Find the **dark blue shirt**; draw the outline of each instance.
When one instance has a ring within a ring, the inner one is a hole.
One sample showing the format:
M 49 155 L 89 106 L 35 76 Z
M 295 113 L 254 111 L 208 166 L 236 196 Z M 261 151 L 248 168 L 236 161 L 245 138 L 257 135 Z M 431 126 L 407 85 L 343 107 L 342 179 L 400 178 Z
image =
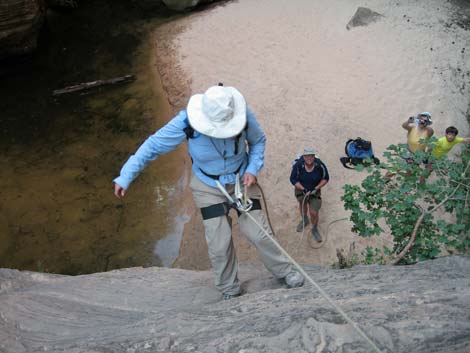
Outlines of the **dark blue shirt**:
M 324 163 L 319 159 L 315 158 L 313 171 L 309 172 L 305 171 L 305 163 L 303 158 L 299 158 L 299 160 L 293 165 L 290 178 L 292 185 L 294 185 L 299 181 L 307 191 L 311 191 L 324 179 L 329 181 L 329 174 L 327 169 Z

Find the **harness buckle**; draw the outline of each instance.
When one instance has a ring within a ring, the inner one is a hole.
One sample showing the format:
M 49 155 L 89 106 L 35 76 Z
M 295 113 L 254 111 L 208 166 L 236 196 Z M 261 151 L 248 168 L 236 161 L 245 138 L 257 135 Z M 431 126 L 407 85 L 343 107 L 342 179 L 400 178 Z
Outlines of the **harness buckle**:
M 244 193 L 242 192 L 239 175 L 237 172 L 235 187 L 234 194 L 236 199 L 235 204 L 236 204 L 236 208 L 241 212 L 246 212 L 250 211 L 253 206 L 253 201 L 248 198 L 246 189 Z
M 225 195 L 230 202 L 232 207 L 241 212 L 245 213 L 251 210 L 253 206 L 253 202 L 247 196 L 247 192 L 243 193 L 241 189 L 239 174 L 238 172 L 236 175 L 236 180 L 234 194 L 234 199 L 229 195 L 227 191 L 218 180 L 215 181 L 217 186 L 221 192 Z

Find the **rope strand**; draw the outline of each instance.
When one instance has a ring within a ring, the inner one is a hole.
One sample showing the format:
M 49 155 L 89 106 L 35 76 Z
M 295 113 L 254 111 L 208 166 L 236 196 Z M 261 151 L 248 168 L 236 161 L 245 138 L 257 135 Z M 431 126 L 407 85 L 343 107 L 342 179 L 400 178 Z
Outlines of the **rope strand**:
M 244 213 L 253 221 L 276 246 L 291 262 L 299 271 L 319 292 L 340 314 L 364 339 L 373 348 L 375 352 L 379 353 L 383 353 L 375 344 L 356 324 L 337 304 L 333 302 L 333 301 L 328 295 L 305 271 L 280 245 L 256 220 L 249 212 Z

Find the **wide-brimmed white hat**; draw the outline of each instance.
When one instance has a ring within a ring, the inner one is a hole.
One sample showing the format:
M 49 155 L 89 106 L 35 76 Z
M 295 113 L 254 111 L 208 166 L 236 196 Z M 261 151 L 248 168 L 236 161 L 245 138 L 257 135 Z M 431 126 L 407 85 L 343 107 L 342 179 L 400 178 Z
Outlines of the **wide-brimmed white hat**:
M 303 152 L 303 156 L 310 155 L 315 155 L 317 154 L 315 149 L 311 147 L 305 147 Z
M 194 129 L 202 134 L 212 137 L 221 139 L 233 137 L 241 133 L 246 124 L 246 103 L 244 98 L 238 90 L 232 87 L 216 86 L 212 86 L 203 94 L 198 94 L 191 96 L 187 106 L 187 111 L 189 123 Z

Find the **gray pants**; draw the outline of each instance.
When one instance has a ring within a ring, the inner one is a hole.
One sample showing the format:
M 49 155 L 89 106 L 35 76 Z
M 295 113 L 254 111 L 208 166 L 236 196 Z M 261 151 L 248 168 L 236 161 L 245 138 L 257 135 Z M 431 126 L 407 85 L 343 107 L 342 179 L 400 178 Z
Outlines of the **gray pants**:
M 205 231 L 205 236 L 208 247 L 209 256 L 215 276 L 215 285 L 220 292 L 234 295 L 240 293 L 240 283 L 237 276 L 238 270 L 238 264 L 231 234 L 231 225 L 227 216 L 222 216 L 210 219 L 203 220 Z M 240 230 L 246 235 L 248 239 L 257 249 L 266 268 L 277 278 L 284 278 L 291 270 L 291 264 L 287 259 L 264 233 L 246 214 L 242 214 L 239 218 Z M 196 206 L 201 208 L 228 201 L 219 189 L 211 187 L 203 183 L 192 173 L 190 184 Z M 273 236 L 263 210 L 254 210 L 249 212 L 264 229 L 272 236 Z M 261 200 L 261 195 L 257 186 L 252 186 L 248 188 L 249 198 L 257 198 Z M 227 185 L 227 191 L 232 195 L 234 189 L 233 185 Z

